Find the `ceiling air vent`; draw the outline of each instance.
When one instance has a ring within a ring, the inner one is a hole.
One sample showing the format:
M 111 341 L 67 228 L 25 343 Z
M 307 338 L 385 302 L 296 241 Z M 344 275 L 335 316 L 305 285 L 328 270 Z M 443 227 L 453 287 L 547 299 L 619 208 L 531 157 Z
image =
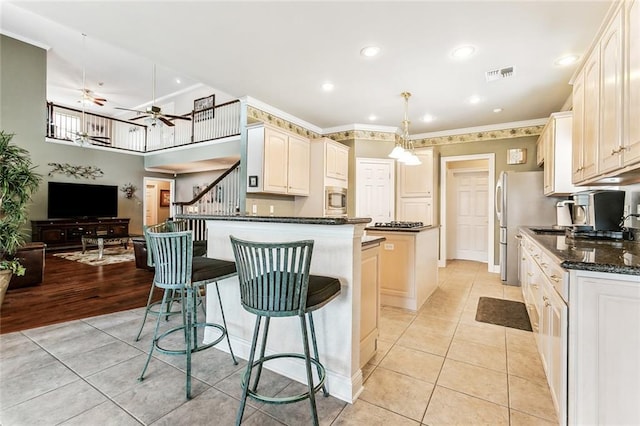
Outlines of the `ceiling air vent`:
M 514 66 L 507 67 L 488 71 L 485 73 L 486 81 L 489 82 L 495 81 L 514 76 Z

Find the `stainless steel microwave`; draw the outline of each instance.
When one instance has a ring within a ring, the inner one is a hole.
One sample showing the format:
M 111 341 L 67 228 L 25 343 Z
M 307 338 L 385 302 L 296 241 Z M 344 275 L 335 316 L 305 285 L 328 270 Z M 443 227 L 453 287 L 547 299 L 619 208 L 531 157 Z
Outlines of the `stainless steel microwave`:
M 326 186 L 325 189 L 325 216 L 345 216 L 347 212 L 347 189 L 339 187 L 331 186 Z

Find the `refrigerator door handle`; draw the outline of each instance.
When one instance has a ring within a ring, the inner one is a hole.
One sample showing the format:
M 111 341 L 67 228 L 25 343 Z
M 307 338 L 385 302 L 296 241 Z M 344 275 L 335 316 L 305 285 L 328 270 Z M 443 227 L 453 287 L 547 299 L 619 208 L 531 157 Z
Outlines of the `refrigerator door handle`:
M 497 218 L 502 226 L 502 220 L 503 198 L 503 192 L 502 177 L 501 175 L 496 184 L 495 193 L 495 210 Z

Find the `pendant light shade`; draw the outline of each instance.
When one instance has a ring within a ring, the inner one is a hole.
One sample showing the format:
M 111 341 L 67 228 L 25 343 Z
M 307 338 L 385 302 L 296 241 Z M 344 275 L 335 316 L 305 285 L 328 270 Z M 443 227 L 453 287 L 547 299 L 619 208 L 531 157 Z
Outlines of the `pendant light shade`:
M 421 164 L 420 159 L 415 155 L 413 143 L 409 138 L 409 129 L 408 108 L 408 100 L 411 95 L 409 92 L 404 92 L 400 95 L 405 99 L 405 105 L 404 118 L 402 122 L 402 133 L 399 139 L 398 139 L 394 148 L 388 156 L 389 157 L 397 160 L 406 165 L 417 165 Z

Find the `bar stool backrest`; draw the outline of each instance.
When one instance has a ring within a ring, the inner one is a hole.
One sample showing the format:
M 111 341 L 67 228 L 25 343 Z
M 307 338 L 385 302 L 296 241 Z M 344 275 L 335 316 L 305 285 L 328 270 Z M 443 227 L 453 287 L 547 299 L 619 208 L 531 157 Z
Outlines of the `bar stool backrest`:
M 168 232 L 169 229 L 165 222 L 157 224 L 148 226 L 143 226 L 143 233 L 147 249 L 147 264 L 150 268 L 155 266 L 154 258 L 153 260 L 151 249 L 150 251 L 149 246 L 148 232 L 154 233 L 163 232 Z
M 186 231 L 188 230 L 188 224 L 186 220 L 171 220 L 167 219 L 165 223 L 166 223 L 167 226 L 169 231 L 173 232 Z
M 309 279 L 309 271 L 314 241 L 310 240 L 280 243 L 264 243 L 241 240 L 230 236 L 236 263 L 240 286 L 241 303 L 246 310 L 258 315 L 273 317 L 279 317 L 301 315 L 305 313 Z
M 175 289 L 186 288 L 191 285 L 193 248 L 193 239 L 191 231 L 177 232 L 152 232 L 148 229 L 146 233 L 147 239 L 148 249 L 155 263 L 155 267 L 154 284 L 158 287 L 166 289 Z

